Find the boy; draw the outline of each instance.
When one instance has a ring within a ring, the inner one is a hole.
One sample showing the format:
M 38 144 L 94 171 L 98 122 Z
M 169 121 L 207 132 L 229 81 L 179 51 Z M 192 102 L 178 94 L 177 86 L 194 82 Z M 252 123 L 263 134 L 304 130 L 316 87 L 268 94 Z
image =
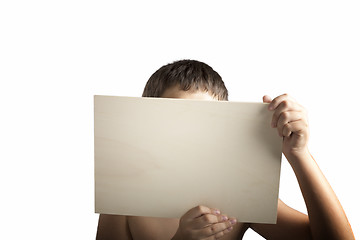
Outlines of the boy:
M 242 239 L 245 232 L 249 227 L 267 239 L 355 239 L 350 226 L 342 207 L 334 192 L 309 152 L 307 147 L 309 132 L 305 109 L 289 96 L 285 94 L 272 99 L 268 96 L 263 96 L 263 102 L 269 103 L 268 109 L 274 113 L 270 126 L 277 129 L 279 136 L 283 138 L 282 150 L 294 171 L 300 186 L 308 211 L 308 216 L 289 207 L 279 199 L 278 204 L 277 224 L 237 223 L 235 219 L 207 206 L 197 206 L 186 212 L 180 219 L 173 219 L 109 215 L 101 214 L 99 219 L 97 239 L 170 240 L 204 239 L 209 240 L 217 239 L 228 240 Z M 204 63 L 192 60 L 182 60 L 163 66 L 152 75 L 145 86 L 143 97 L 183 98 L 190 99 L 217 100 L 228 100 L 228 92 L 219 74 L 210 67 Z

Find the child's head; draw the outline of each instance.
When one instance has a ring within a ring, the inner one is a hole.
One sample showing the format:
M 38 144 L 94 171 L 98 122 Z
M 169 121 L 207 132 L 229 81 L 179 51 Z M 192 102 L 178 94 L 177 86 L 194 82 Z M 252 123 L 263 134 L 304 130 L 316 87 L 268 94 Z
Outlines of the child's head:
M 143 92 L 143 97 L 163 97 L 174 96 L 174 94 L 186 93 L 199 94 L 205 94 L 217 100 L 228 100 L 228 92 L 222 79 L 221 76 L 208 65 L 202 62 L 194 60 L 180 60 L 163 66 L 154 73 L 149 79 Z

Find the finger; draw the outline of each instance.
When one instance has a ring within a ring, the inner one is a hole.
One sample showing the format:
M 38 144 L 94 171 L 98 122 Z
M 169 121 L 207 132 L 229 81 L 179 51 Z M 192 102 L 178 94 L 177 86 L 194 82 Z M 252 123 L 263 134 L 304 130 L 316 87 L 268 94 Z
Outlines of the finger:
M 304 117 L 304 116 L 302 112 L 294 111 L 286 111 L 281 113 L 276 124 L 279 135 L 279 136 L 283 136 L 283 129 L 285 125 L 285 124 L 303 119 Z
M 198 238 L 205 237 L 215 235 L 231 227 L 236 224 L 236 219 L 232 218 L 229 220 L 224 222 L 218 223 L 216 223 L 202 229 L 198 230 L 196 235 L 200 237 Z
M 272 100 L 270 96 L 266 95 L 264 95 L 263 98 L 263 103 L 271 103 Z
M 198 233 L 197 233 L 200 238 L 203 237 L 211 236 L 222 235 L 227 233 L 232 230 L 232 228 L 236 223 L 236 219 L 231 219 L 231 220 L 221 223 L 213 224 L 209 226 L 198 231 Z M 220 233 L 223 232 L 223 234 Z
M 206 238 L 203 238 L 203 240 L 214 240 L 219 239 L 223 237 L 227 234 L 231 232 L 233 229 L 232 225 L 231 227 L 228 228 L 223 231 L 219 232 L 214 235 L 210 236 Z
M 280 104 L 282 102 L 286 100 L 290 100 L 294 101 L 294 99 L 287 94 L 282 94 L 284 95 L 281 95 L 277 97 L 272 100 L 268 107 L 269 110 L 273 110 L 277 108 Z
M 184 214 L 183 218 L 193 219 L 201 216 L 205 214 L 209 214 L 211 213 L 217 215 L 221 214 L 220 213 L 220 211 L 216 209 L 212 209 L 208 207 L 200 205 L 191 209 L 186 213 Z
M 192 224 L 195 230 L 196 229 L 200 229 L 215 223 L 223 222 L 228 220 L 228 218 L 227 216 L 222 214 L 220 215 L 208 214 L 204 214 L 203 216 L 196 218 L 193 220 Z
M 307 126 L 307 124 L 306 122 L 302 120 L 298 120 L 298 121 L 291 122 L 284 125 L 282 131 L 282 136 L 287 137 L 288 137 L 293 133 L 299 134 L 302 130 L 303 132 Z
M 273 127 L 277 127 L 277 123 L 281 114 L 286 111 L 302 111 L 302 108 L 296 103 L 288 100 L 284 100 L 286 101 L 281 102 L 279 106 L 276 109 L 273 114 L 272 120 L 271 122 L 271 126 Z
M 230 227 L 216 234 L 215 235 L 215 239 L 219 239 L 229 233 L 233 230 L 233 226 L 230 226 Z

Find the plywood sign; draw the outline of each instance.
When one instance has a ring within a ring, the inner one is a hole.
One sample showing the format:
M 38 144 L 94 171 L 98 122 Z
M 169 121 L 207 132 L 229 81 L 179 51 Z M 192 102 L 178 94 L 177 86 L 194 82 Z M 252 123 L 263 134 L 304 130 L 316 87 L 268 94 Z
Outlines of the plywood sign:
M 179 218 L 190 208 L 201 205 L 219 209 L 223 212 L 244 222 L 275 223 L 276 218 L 280 172 L 282 139 L 278 136 L 276 130 L 270 127 L 272 113 L 267 110 L 267 104 L 217 101 L 151 98 L 118 97 L 112 96 L 94 96 L 95 117 L 95 212 L 100 213 L 128 215 Z

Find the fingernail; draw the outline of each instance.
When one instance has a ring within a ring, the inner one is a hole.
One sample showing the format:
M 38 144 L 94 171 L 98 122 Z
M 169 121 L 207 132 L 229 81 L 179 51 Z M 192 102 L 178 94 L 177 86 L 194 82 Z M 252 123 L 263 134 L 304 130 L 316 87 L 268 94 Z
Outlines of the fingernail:
M 233 228 L 232 226 L 228 228 L 227 227 L 226 232 L 229 232 L 234 229 Z
M 219 215 L 220 213 L 220 211 L 218 210 L 214 210 L 214 214 L 215 214 Z
M 227 221 L 228 219 L 228 217 L 223 215 L 222 218 L 223 221 Z
M 237 222 L 236 219 L 232 219 L 231 218 L 230 223 L 233 225 Z

